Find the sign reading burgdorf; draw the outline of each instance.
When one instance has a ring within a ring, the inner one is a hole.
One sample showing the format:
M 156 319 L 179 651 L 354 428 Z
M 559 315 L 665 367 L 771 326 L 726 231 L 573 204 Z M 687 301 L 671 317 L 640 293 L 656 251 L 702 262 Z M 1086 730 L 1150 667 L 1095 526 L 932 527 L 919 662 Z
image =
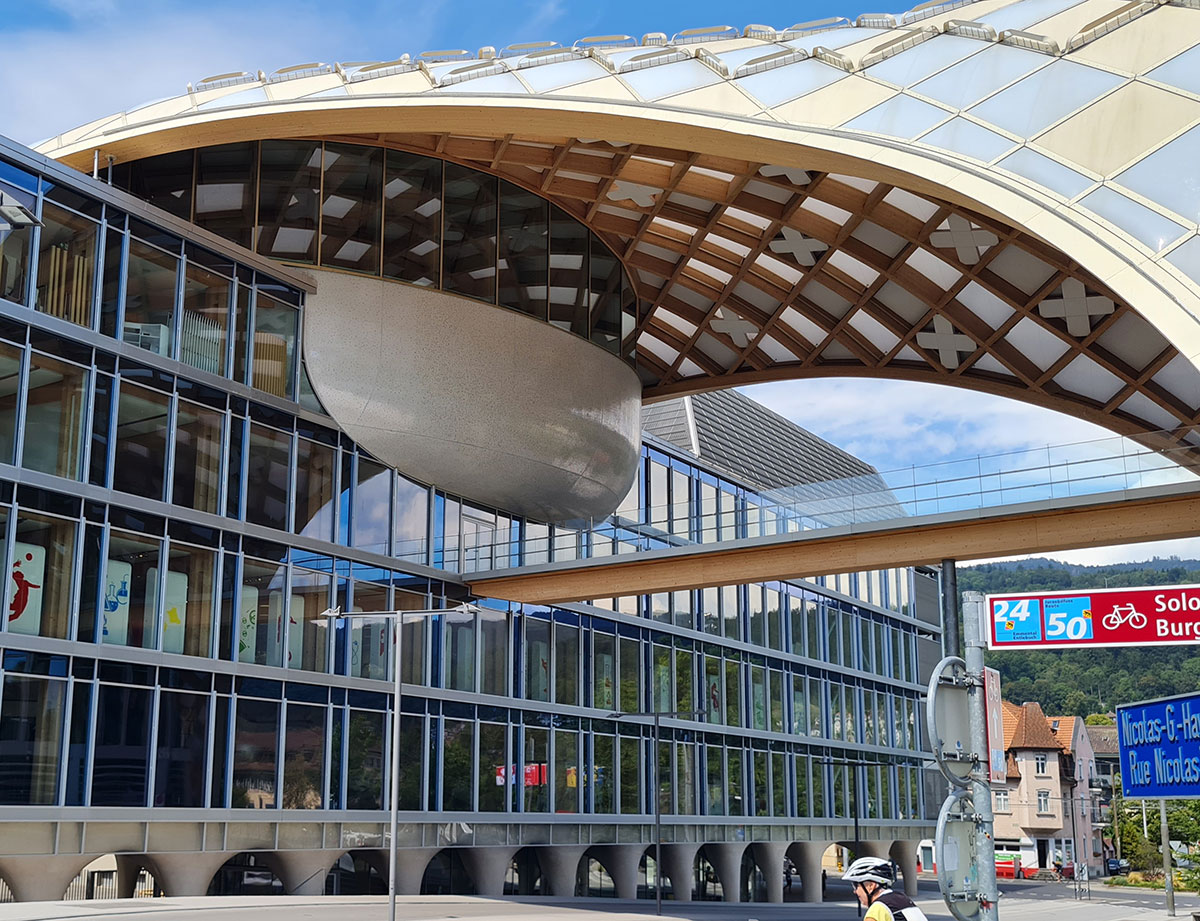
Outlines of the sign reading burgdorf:
M 988 646 L 993 649 L 1107 646 L 1200 644 L 1200 585 L 1102 589 L 1016 594 L 990 595 L 985 602 L 989 615 Z
M 1117 718 L 1123 795 L 1128 798 L 1200 798 L 1200 693 L 1122 706 L 1117 709 Z

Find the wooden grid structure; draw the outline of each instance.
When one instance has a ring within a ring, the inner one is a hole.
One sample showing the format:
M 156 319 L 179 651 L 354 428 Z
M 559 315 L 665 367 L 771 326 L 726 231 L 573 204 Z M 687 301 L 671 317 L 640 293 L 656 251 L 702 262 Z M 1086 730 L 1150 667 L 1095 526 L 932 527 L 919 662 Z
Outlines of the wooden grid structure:
M 595 229 L 624 260 L 641 299 L 637 323 L 623 332 L 633 343 L 648 402 L 704 390 L 775 380 L 827 376 L 887 377 L 952 384 L 1032 402 L 1086 419 L 1160 448 L 1200 446 L 1200 397 L 1189 399 L 1198 375 L 1189 360 L 1131 307 L 1064 253 L 992 217 L 881 182 L 828 172 L 814 172 L 661 147 L 565 137 L 465 137 L 448 134 L 330 136 L 351 143 L 381 144 L 442 157 L 493 172 L 548 197 Z

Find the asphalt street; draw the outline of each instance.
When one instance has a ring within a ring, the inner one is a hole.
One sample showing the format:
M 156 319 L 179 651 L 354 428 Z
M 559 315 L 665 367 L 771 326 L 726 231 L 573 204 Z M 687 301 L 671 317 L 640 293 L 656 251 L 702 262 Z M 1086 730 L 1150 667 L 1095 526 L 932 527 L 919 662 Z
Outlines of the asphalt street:
M 92 918 L 129 919 L 133 921 L 292 921 L 383 921 L 387 913 L 386 898 L 377 896 L 308 898 L 267 896 L 196 899 L 137 899 L 0 905 L 0 921 L 75 921 Z M 478 919 L 511 919 L 515 921 L 585 921 L 589 913 L 599 921 L 652 921 L 653 902 L 636 901 L 530 898 L 489 899 L 461 896 L 404 896 L 399 900 L 398 915 L 404 921 L 474 921 Z M 1000 917 L 1006 921 L 1048 921 L 1067 918 L 1082 921 L 1157 921 L 1168 918 L 1162 892 L 1107 887 L 1101 882 L 1093 882 L 1091 899 L 1076 900 L 1074 886 L 1065 882 L 1003 882 Z M 859 915 L 839 880 L 831 880 L 825 904 L 790 902 L 784 904 L 696 902 L 686 904 L 664 903 L 664 916 L 679 921 L 851 921 Z M 952 921 L 931 880 L 922 880 L 920 904 L 932 921 Z M 1190 893 L 1177 896 L 1177 917 L 1190 921 L 1192 910 L 1200 911 L 1200 898 Z

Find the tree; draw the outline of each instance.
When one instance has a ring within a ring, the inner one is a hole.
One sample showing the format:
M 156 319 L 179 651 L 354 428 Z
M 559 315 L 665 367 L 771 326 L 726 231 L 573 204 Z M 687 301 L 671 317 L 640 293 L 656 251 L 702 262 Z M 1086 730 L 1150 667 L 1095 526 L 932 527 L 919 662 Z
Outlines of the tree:
M 1106 714 L 1097 713 L 1087 714 L 1084 720 L 1086 726 L 1110 726 L 1115 725 L 1114 719 Z

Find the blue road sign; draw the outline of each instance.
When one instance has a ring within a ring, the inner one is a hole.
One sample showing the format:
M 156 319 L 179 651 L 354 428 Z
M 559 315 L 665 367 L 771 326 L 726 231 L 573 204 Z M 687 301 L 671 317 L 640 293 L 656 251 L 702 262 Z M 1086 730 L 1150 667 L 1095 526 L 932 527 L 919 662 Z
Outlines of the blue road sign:
M 1121 706 L 1116 709 L 1121 762 L 1120 767 L 1123 795 L 1128 798 L 1200 798 L 1200 693 Z

